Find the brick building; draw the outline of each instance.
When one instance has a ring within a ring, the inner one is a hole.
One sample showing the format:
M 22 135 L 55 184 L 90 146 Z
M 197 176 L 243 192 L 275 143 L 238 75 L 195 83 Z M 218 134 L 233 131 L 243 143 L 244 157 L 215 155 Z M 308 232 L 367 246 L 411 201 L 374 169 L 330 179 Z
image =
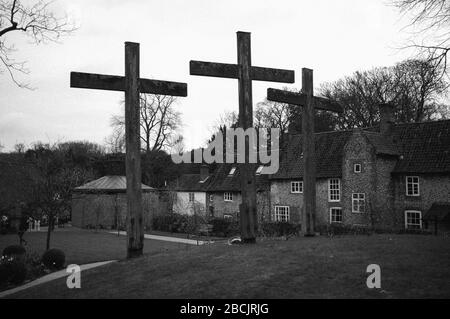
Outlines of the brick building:
M 192 215 L 194 212 L 202 214 L 210 218 L 221 218 L 238 219 L 239 215 L 239 206 L 242 201 L 240 189 L 239 167 L 235 164 L 218 164 L 213 172 L 209 172 L 207 166 L 201 166 L 199 174 L 182 174 L 173 184 L 172 189 L 175 193 L 173 204 L 173 212 L 178 213 Z M 267 175 L 261 175 L 257 173 L 258 167 L 254 166 L 256 176 L 258 210 L 260 214 L 260 218 L 268 217 L 270 209 L 269 202 L 269 185 Z
M 317 183 L 316 184 L 316 214 L 317 224 L 336 223 L 363 226 L 380 229 L 433 229 L 437 219 L 441 231 L 449 230 L 450 206 L 450 120 L 394 125 L 392 120 L 393 114 L 391 107 L 387 105 L 381 105 L 381 122 L 379 128 L 359 129 L 344 131 L 315 133 Z M 302 222 L 303 212 L 303 174 L 302 143 L 301 135 L 291 135 L 283 150 L 279 171 L 270 177 L 271 216 L 273 220 L 288 220 L 294 222 Z M 439 213 L 433 213 L 432 206 L 440 202 Z
M 373 128 L 315 133 L 317 186 L 316 187 L 316 224 L 340 223 L 387 230 L 410 229 L 428 229 L 432 231 L 450 231 L 450 120 L 394 125 L 393 120 L 393 109 L 388 105 L 382 105 L 380 109 L 381 119 L 379 127 Z M 257 175 L 259 216 L 260 220 L 283 221 L 301 223 L 303 219 L 303 172 L 302 139 L 300 135 L 289 135 L 280 152 L 280 167 L 277 173 L 269 176 L 258 174 L 258 167 L 254 166 Z M 217 170 L 211 174 L 202 189 L 205 211 L 212 216 L 229 218 L 236 217 L 239 211 L 240 198 L 239 173 L 238 166 L 231 164 L 219 164 Z M 192 187 L 184 192 L 195 192 L 196 187 Z M 195 182 L 200 180 L 199 174 Z

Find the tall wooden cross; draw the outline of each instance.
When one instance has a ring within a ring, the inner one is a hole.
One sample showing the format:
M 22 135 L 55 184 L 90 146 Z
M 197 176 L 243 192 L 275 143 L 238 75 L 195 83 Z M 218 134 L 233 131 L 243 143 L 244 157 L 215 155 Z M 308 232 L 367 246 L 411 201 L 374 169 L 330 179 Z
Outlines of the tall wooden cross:
M 183 83 L 144 79 L 140 78 L 140 72 L 139 43 L 125 42 L 125 76 L 106 75 L 74 72 L 71 72 L 70 86 L 77 88 L 98 89 L 102 90 L 125 91 L 125 125 L 126 147 L 127 221 L 127 257 L 130 258 L 142 255 L 144 238 L 141 180 L 140 125 L 140 93 L 145 93 L 178 96 L 187 96 L 187 84 Z
M 303 106 L 302 121 L 303 151 L 303 158 L 304 168 L 303 181 L 304 185 L 303 190 L 304 206 L 303 222 L 306 236 L 313 236 L 315 232 L 316 189 L 316 170 L 314 132 L 314 123 L 315 109 L 331 111 L 337 113 L 342 113 L 342 106 L 325 98 L 313 96 L 313 69 L 302 68 L 302 93 L 297 93 L 269 88 L 267 92 L 267 100 L 277 102 Z
M 239 91 L 239 127 L 246 129 L 253 126 L 252 84 L 252 80 L 290 83 L 294 83 L 294 71 L 278 69 L 267 68 L 252 66 L 251 61 L 251 48 L 250 33 L 246 32 L 237 32 L 237 44 L 238 64 L 230 64 L 194 61 L 190 61 L 190 74 L 195 75 L 238 79 Z M 245 163 L 239 166 L 241 189 L 242 203 L 240 207 L 240 219 L 241 241 L 244 243 L 254 243 L 256 238 L 257 217 L 256 194 L 256 180 L 255 173 L 248 161 L 248 151 L 251 149 L 246 141 L 246 148 Z

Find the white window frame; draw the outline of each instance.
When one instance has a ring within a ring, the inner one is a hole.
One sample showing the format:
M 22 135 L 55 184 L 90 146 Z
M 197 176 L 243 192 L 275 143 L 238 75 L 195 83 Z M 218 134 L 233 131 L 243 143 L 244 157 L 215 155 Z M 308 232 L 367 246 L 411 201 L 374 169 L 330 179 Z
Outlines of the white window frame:
M 233 200 L 233 193 L 231 192 L 224 192 L 224 201 L 228 202 L 232 202 Z
M 408 225 L 418 225 L 420 230 L 423 226 L 422 217 L 422 212 L 417 210 L 405 210 L 405 216 L 404 214 L 405 222 L 405 229 L 418 229 L 416 228 L 408 228 Z M 408 214 L 410 213 L 419 214 L 419 224 L 409 224 L 408 221 Z
M 330 224 L 335 223 L 343 223 L 343 212 L 342 207 L 330 207 L 329 216 L 330 216 L 329 221 L 330 219 Z M 341 221 L 333 221 L 333 210 L 338 210 L 341 212 L 340 216 L 341 214 Z
M 354 166 L 354 173 L 357 173 L 358 174 L 362 172 L 362 164 L 360 163 L 355 163 Z M 357 167 L 359 167 L 359 170 L 357 170 Z
M 289 222 L 290 220 L 290 208 L 289 206 L 285 206 L 277 205 L 274 208 L 273 222 Z M 279 211 L 281 210 L 285 210 L 283 212 Z M 283 218 L 281 218 L 281 216 L 286 216 Z
M 192 192 L 187 193 L 190 195 L 188 195 L 189 197 L 189 201 L 190 203 L 195 202 L 195 194 L 196 193 Z
M 406 180 L 405 178 L 406 184 L 406 196 L 416 197 L 420 196 L 420 180 L 419 176 L 406 176 Z M 412 187 L 412 193 L 409 193 L 409 191 L 408 187 L 411 183 Z M 414 185 L 417 185 L 417 193 L 414 192 Z M 414 181 L 414 179 L 417 179 L 417 182 Z M 411 179 L 411 181 L 408 180 Z
M 329 202 L 340 202 L 341 196 L 341 180 L 338 178 L 332 178 L 328 180 L 328 198 Z M 332 189 L 332 184 L 335 185 L 337 184 L 335 183 L 334 184 L 331 182 L 334 182 L 337 181 L 337 183 L 338 188 L 336 189 Z M 339 197 L 336 199 L 337 198 L 333 198 L 332 199 L 333 195 Z M 332 195 L 332 191 L 334 191 L 337 193 L 333 194 Z
M 352 213 L 364 213 L 366 212 L 366 208 L 365 193 L 352 193 Z M 357 209 L 355 209 L 355 208 L 355 203 L 356 201 Z M 361 200 L 363 203 L 363 205 L 361 205 Z M 365 209 L 361 210 L 361 208 L 362 207 Z
M 303 181 L 291 181 L 291 185 L 290 192 L 293 193 L 303 193 Z M 297 185 L 296 186 L 296 187 L 293 186 Z

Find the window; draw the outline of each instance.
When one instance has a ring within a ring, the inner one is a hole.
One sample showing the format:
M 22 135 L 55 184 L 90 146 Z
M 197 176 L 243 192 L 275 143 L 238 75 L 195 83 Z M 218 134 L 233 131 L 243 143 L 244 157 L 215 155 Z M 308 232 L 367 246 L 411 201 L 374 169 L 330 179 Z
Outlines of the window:
M 422 215 L 420 211 L 407 210 L 406 212 L 405 210 L 405 228 L 408 229 L 421 229 L 422 227 Z
M 330 208 L 330 223 L 342 223 L 343 221 L 343 219 L 342 208 L 338 207 L 334 207 Z
M 409 196 L 418 196 L 420 195 L 419 184 L 419 177 L 415 176 L 407 176 L 406 179 L 406 195 Z
M 329 201 L 332 202 L 339 202 L 340 200 L 340 179 L 329 179 Z
M 361 165 L 362 164 L 357 163 L 359 164 L 354 164 L 354 173 L 361 173 L 362 168 Z
M 236 167 L 232 167 L 228 175 L 230 176 L 234 175 L 235 171 L 236 171 Z
M 261 175 L 262 171 L 264 167 L 265 166 L 259 166 L 256 171 L 256 175 Z
M 193 193 L 189 193 L 189 202 L 194 202 L 195 198 L 195 194 Z
M 295 181 L 291 182 L 291 193 L 303 193 L 303 182 L 301 181 Z
M 229 192 L 225 192 L 224 195 L 224 201 L 233 201 L 233 194 Z
M 205 176 L 207 177 L 203 180 L 200 180 L 199 183 L 204 183 L 208 180 L 209 176 Z
M 288 222 L 289 220 L 289 206 L 275 206 L 275 208 L 274 221 L 279 222 Z
M 364 213 L 365 211 L 365 193 L 353 193 L 352 196 L 352 212 L 355 213 Z

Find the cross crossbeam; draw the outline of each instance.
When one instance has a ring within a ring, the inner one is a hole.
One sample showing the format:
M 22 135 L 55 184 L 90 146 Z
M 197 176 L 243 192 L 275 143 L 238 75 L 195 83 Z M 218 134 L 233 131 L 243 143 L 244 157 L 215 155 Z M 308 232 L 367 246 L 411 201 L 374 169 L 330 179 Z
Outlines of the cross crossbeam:
M 144 242 L 143 211 L 142 203 L 141 176 L 140 129 L 140 94 L 145 93 L 162 95 L 187 96 L 187 83 L 172 82 L 146 79 L 140 78 L 140 62 L 139 43 L 125 42 L 125 76 L 108 75 L 76 72 L 71 72 L 70 79 L 70 86 L 74 88 L 97 89 L 102 90 L 121 91 L 125 92 L 125 127 L 126 149 L 126 169 L 127 201 L 127 258 L 136 257 L 142 255 Z
M 307 95 L 302 93 L 291 92 L 289 91 L 270 88 L 267 91 L 267 99 L 271 101 L 276 101 L 276 102 L 289 104 L 301 106 L 305 106 L 307 102 Z M 322 97 L 318 97 L 314 96 L 312 101 L 315 109 L 329 111 L 337 113 L 342 113 L 343 111 L 342 106 L 338 103 Z
M 238 79 L 239 93 L 239 127 L 246 129 L 253 126 L 252 84 L 252 81 L 263 81 L 287 83 L 294 83 L 295 79 L 295 72 L 290 70 L 277 69 L 251 66 L 251 48 L 250 33 L 246 32 L 237 32 L 237 42 L 238 64 L 232 64 L 196 61 L 190 61 L 190 74 L 193 75 Z M 243 243 L 254 243 L 256 236 L 257 215 L 255 174 L 248 160 L 248 152 L 246 152 L 245 164 L 239 164 L 242 201 L 240 208 L 240 222 L 241 238 Z M 249 146 L 246 142 L 246 149 L 249 150 Z
M 121 76 L 108 75 L 76 72 L 71 72 L 71 77 L 70 79 L 71 87 L 93 89 L 119 91 L 125 91 L 125 77 Z M 140 93 L 156 94 L 163 95 L 179 96 L 183 97 L 187 96 L 187 85 L 184 83 L 147 79 L 143 79 L 139 79 Z
M 267 99 L 271 101 L 296 105 L 303 107 L 302 119 L 303 159 L 304 164 L 303 179 L 304 188 L 303 195 L 304 200 L 303 211 L 303 226 L 306 236 L 314 236 L 315 232 L 316 190 L 316 173 L 315 152 L 314 129 L 314 119 L 315 109 L 323 110 L 338 113 L 343 113 L 341 105 L 325 98 L 313 96 L 313 70 L 304 68 L 302 70 L 302 93 L 297 93 L 288 91 L 269 88 L 267 91 Z
M 190 74 L 194 75 L 216 77 L 226 78 L 239 79 L 239 65 L 231 64 L 209 62 L 197 61 L 190 61 Z M 294 83 L 295 79 L 294 71 L 281 69 L 268 68 L 252 66 L 251 68 L 250 75 L 251 80 L 271 82 Z

